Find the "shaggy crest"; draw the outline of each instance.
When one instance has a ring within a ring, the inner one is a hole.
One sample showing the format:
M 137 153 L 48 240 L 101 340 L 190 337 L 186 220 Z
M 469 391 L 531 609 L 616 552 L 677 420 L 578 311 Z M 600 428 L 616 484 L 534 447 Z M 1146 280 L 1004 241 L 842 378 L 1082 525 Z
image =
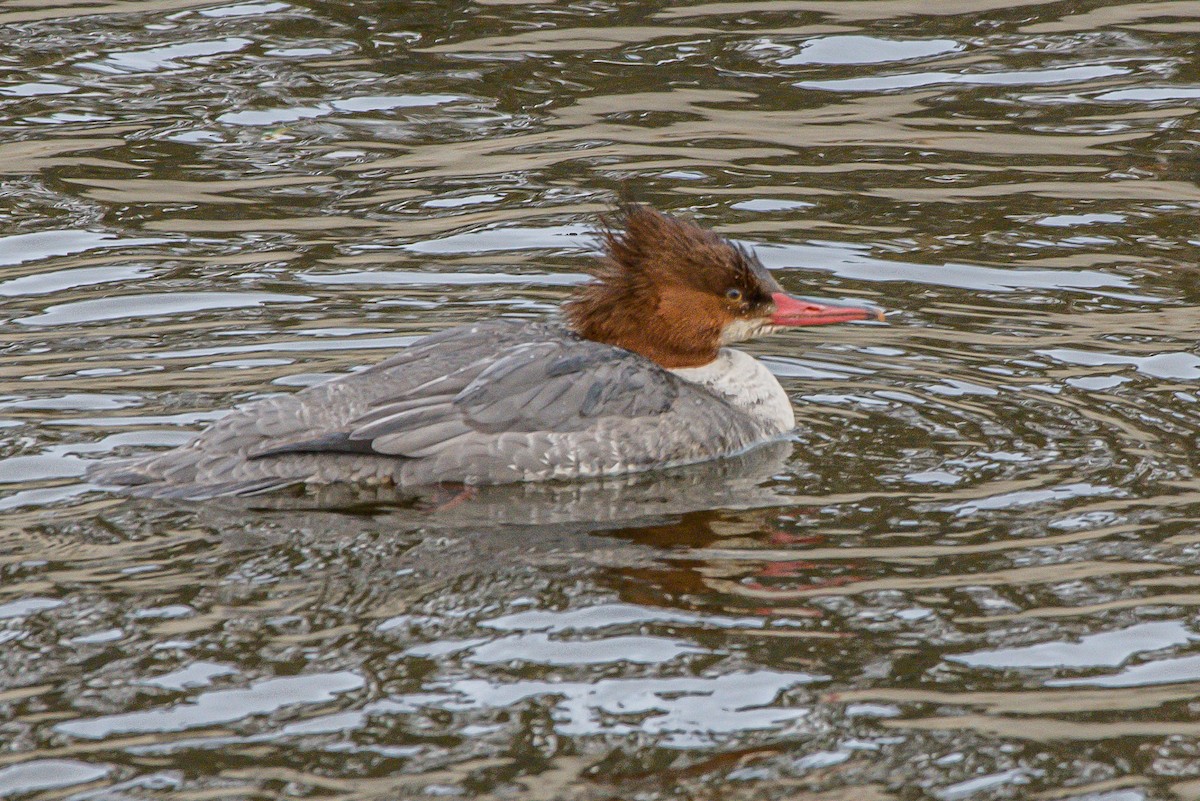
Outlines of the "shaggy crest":
M 606 217 L 601 230 L 604 254 L 591 272 L 596 280 L 579 289 L 563 308 L 573 330 L 583 337 L 637 352 L 668 368 L 698 366 L 714 360 L 722 342 L 723 330 L 733 319 L 771 308 L 771 294 L 781 288 L 752 253 L 709 230 L 640 205 L 622 205 L 615 220 Z M 735 289 L 741 294 L 735 305 L 725 294 Z

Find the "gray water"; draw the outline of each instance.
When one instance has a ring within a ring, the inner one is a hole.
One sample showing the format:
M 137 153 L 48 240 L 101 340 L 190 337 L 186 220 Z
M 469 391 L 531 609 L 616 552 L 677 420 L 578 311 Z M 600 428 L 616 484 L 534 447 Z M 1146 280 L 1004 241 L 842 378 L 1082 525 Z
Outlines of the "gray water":
M 584 2 L 55 2 L 0 5 L 0 797 L 51 799 L 391 799 L 447 796 L 546 799 L 1065 799 L 1099 801 L 1200 798 L 1200 496 L 1194 444 L 1200 424 L 1199 193 L 1200 5 L 1192 2 L 790 1 L 689 4 Z M 239 503 L 163 504 L 102 494 L 80 478 L 90 460 L 178 444 L 240 402 L 295 389 L 383 358 L 421 334 L 494 315 L 545 317 L 586 275 L 596 220 L 620 189 L 753 246 L 790 291 L 865 299 L 893 310 L 888 323 L 795 331 L 754 344 L 793 398 L 801 426 L 794 440 L 734 462 L 604 485 L 503 488 L 440 511 L 343 493 Z

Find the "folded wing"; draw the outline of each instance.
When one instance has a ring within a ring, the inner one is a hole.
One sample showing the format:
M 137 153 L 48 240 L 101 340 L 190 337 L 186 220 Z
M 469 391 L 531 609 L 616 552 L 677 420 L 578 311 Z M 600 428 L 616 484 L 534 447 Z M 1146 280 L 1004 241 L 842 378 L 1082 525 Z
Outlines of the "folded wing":
M 254 458 L 301 452 L 369 453 L 414 459 L 430 458 L 455 447 L 477 447 L 483 441 L 537 434 L 582 434 L 607 417 L 627 423 L 666 414 L 689 389 L 686 383 L 634 353 L 571 337 L 516 344 L 498 355 L 491 354 L 387 399 L 377 400 L 367 412 L 348 421 L 337 432 L 260 451 Z M 495 455 L 502 458 L 502 447 L 497 446 Z

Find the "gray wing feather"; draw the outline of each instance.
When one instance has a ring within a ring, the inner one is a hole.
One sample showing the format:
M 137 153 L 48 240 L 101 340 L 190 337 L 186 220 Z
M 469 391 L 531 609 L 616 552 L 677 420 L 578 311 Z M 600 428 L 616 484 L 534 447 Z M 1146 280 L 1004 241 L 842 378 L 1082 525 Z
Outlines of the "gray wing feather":
M 589 427 L 596 418 L 610 416 L 633 418 L 660 414 L 669 409 L 679 395 L 680 380 L 642 357 L 627 351 L 584 340 L 539 343 L 518 356 L 520 363 L 510 368 L 502 360 L 463 391 L 455 401 L 463 410 L 464 415 L 482 430 L 517 431 L 576 431 Z
M 583 431 L 601 417 L 641 417 L 659 415 L 671 407 L 679 393 L 679 380 L 636 354 L 588 341 L 571 339 L 520 344 L 497 359 L 477 362 L 443 378 L 418 387 L 394 399 L 379 403 L 368 413 L 350 423 L 349 440 L 370 442 L 372 450 L 381 454 L 415 457 L 428 456 L 451 444 L 461 447 L 470 434 L 485 435 L 500 446 L 506 434 Z M 460 387 L 452 397 L 445 390 Z M 507 437 L 517 443 L 528 439 Z

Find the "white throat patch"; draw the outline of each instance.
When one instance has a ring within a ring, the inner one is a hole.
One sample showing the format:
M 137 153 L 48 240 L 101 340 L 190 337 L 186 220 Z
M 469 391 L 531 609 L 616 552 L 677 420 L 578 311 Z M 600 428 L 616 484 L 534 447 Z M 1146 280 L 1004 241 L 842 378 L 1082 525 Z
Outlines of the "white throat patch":
M 736 318 L 721 330 L 721 344 L 726 345 L 744 341 L 758 337 L 768 330 L 768 326 L 764 320 L 749 320 L 741 318 Z

